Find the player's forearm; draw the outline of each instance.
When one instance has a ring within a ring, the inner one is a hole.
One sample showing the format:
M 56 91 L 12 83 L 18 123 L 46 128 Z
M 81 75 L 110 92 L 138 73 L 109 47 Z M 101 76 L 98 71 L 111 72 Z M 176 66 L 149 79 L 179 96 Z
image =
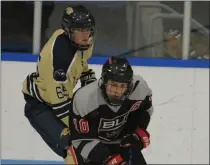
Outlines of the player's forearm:
M 83 68 L 82 72 L 87 72 L 89 69 L 87 61 L 85 63 L 84 61 Z
M 46 109 L 41 109 L 39 110 L 35 109 L 32 111 L 26 111 L 25 113 L 26 118 L 27 117 L 30 122 L 32 126 L 40 129 L 40 131 L 44 132 L 44 134 L 54 141 L 60 148 L 67 149 L 69 145 L 69 134 L 64 133 L 64 131 L 62 130 L 66 129 L 66 126 L 60 121 L 56 118 L 52 112 Z
M 146 130 L 150 122 L 151 117 L 149 113 L 147 111 L 143 113 L 142 113 L 140 117 L 139 115 L 139 121 L 138 119 L 137 127 L 141 128 Z
M 142 128 L 146 130 L 150 122 L 151 117 L 153 113 L 154 108 L 153 107 L 152 103 L 150 102 L 146 102 L 145 100 L 142 104 L 142 105 L 139 110 L 136 111 L 138 111 L 136 115 L 137 116 L 138 126 L 138 127 Z

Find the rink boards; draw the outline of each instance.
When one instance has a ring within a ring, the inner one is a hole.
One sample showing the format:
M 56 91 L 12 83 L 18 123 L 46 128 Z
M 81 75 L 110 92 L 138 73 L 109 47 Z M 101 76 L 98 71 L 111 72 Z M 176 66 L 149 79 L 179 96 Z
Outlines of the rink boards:
M 151 136 L 151 146 L 143 152 L 148 164 L 193 164 L 205 164 L 209 163 L 209 71 L 207 67 L 191 66 L 178 68 L 167 66 L 161 66 L 158 63 L 154 68 L 151 63 L 146 65 L 148 61 L 141 61 L 140 66 L 134 64 L 134 72 L 144 77 L 153 91 L 153 101 L 155 109 L 149 129 Z M 62 159 L 53 153 L 41 139 L 37 133 L 33 130 L 24 116 L 23 110 L 24 104 L 23 96 L 21 92 L 22 82 L 28 73 L 33 72 L 37 65 L 32 61 L 22 62 L 24 61 L 5 60 L 5 56 L 1 64 L 1 115 L 2 119 L 1 140 L 1 149 L 2 164 L 56 164 L 60 163 L 63 164 Z M 96 66 L 93 59 L 90 66 L 96 73 L 97 78 L 100 78 L 101 66 L 98 62 Z M 94 59 L 102 62 L 106 59 Z M 144 64 L 147 66 L 142 66 Z

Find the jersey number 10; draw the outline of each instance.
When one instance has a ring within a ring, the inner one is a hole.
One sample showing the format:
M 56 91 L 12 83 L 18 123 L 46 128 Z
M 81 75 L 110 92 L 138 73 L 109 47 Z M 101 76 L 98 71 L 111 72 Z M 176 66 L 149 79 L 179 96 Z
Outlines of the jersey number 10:
M 87 120 L 81 119 L 80 118 L 79 123 L 77 119 L 73 119 L 74 124 L 75 128 L 78 132 L 84 133 L 88 133 L 89 131 L 89 125 Z

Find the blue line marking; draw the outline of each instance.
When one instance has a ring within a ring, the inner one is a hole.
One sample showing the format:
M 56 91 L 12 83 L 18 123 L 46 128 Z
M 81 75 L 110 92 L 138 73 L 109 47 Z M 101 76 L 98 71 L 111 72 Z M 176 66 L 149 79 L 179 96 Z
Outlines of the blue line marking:
M 188 68 L 209 68 L 210 61 L 208 60 L 182 60 L 174 59 L 158 58 L 160 59 L 154 58 L 146 58 L 132 57 L 128 57 L 128 59 L 133 66 L 139 66 L 158 67 L 169 67 Z M 1 60 L 3 61 L 7 61 L 26 62 L 36 62 L 38 58 L 38 55 L 35 55 L 27 53 L 9 53 L 3 52 L 1 55 Z M 100 65 L 105 63 L 104 62 L 108 59 L 109 56 L 98 56 L 94 55 L 89 59 L 88 63 L 91 64 L 96 64 Z
M 61 161 L 49 161 L 35 160 L 15 160 L 5 159 L 1 159 L 1 164 L 23 164 L 21 165 L 25 164 L 29 165 L 30 164 L 58 164 L 56 165 L 61 164 L 63 165 L 65 163 Z

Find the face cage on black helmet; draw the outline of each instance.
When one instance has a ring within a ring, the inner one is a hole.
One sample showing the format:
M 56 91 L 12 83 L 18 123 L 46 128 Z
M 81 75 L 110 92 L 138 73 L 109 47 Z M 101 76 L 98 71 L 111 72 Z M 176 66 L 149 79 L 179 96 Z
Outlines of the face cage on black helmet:
M 101 83 L 99 85 L 102 91 L 102 94 L 104 98 L 107 102 L 109 104 L 112 106 L 118 106 L 122 104 L 129 96 L 131 93 L 133 88 L 133 84 L 132 81 L 128 82 L 127 83 L 128 87 L 127 85 L 127 90 L 122 94 L 120 98 L 116 99 L 117 98 L 111 98 L 111 97 L 107 95 L 106 88 L 108 81 L 107 79 L 107 81 L 103 81 L 103 78 L 100 79 Z
M 67 33 L 69 38 L 76 47 L 80 50 L 86 50 L 93 45 L 95 38 L 95 31 L 94 27 L 90 28 L 72 28 L 68 29 Z M 88 29 L 90 31 L 89 42 L 88 44 L 84 45 L 77 44 L 73 39 L 73 34 L 74 36 L 73 32 L 76 30 L 79 29 L 77 30 L 84 29 Z

